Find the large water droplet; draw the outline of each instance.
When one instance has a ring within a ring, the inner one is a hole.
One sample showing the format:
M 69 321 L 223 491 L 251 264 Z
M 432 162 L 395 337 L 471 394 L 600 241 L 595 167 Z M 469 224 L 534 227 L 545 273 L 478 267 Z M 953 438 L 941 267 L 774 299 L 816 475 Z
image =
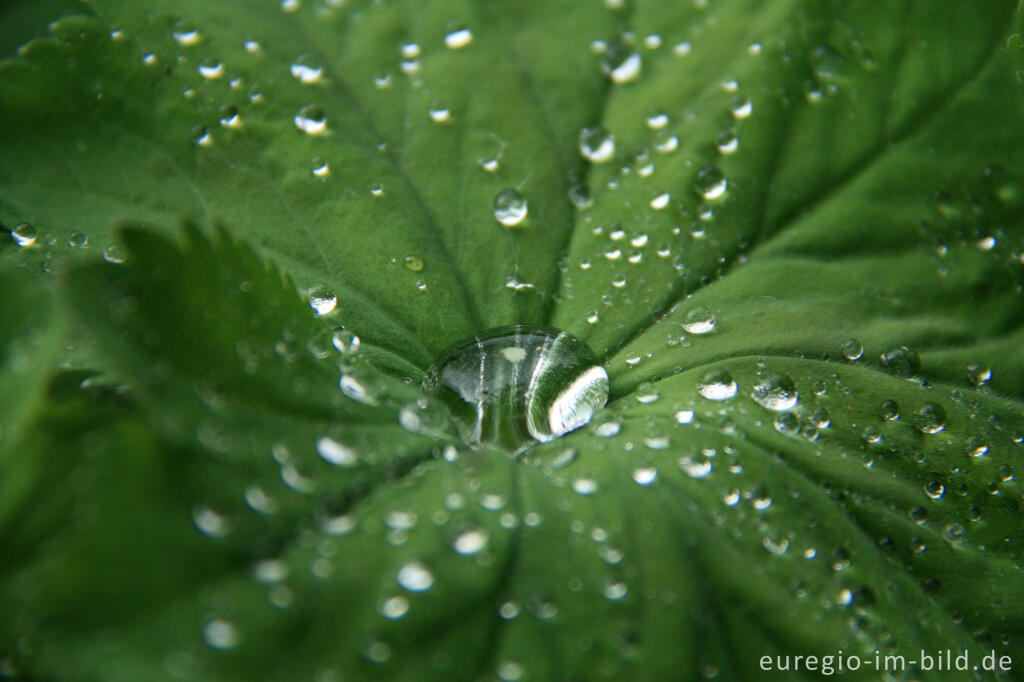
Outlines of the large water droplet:
M 517 452 L 536 442 L 546 442 L 587 424 L 596 410 L 606 404 L 609 388 L 608 376 L 591 350 L 580 339 L 554 329 L 524 325 L 498 328 L 455 344 L 432 366 L 424 385 L 426 390 L 441 397 L 448 407 L 465 441 L 474 448 L 489 446 Z
M 501 224 L 507 227 L 513 227 L 518 225 L 526 218 L 528 211 L 528 205 L 526 200 L 516 189 L 506 189 L 499 193 L 494 200 L 493 213 L 496 220 Z
M 314 84 L 322 80 L 323 76 L 323 68 L 319 61 L 314 55 L 308 53 L 299 56 L 290 67 L 290 71 L 293 77 L 302 84 Z
M 473 39 L 473 35 L 470 29 L 466 28 L 460 28 L 450 32 L 445 37 L 444 41 L 447 48 L 454 50 L 462 49 L 471 43 Z
M 397 577 L 398 584 L 407 590 L 413 592 L 420 592 L 428 590 L 433 584 L 434 580 L 434 576 L 428 568 L 418 561 L 412 561 L 402 566 L 398 572 Z
M 792 378 L 787 375 L 769 374 L 754 387 L 751 396 L 755 402 L 769 410 L 782 411 L 791 409 L 797 404 L 798 394 Z
M 700 335 L 709 333 L 715 330 L 717 323 L 717 318 L 715 314 L 708 309 L 702 306 L 695 306 L 688 311 L 684 316 L 681 326 L 687 333 Z

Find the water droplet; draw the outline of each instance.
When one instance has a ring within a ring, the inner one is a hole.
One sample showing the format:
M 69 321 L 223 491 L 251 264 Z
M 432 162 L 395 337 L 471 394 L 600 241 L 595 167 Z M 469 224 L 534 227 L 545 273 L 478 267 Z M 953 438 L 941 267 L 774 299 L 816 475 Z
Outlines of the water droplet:
M 815 428 L 822 429 L 828 428 L 831 423 L 831 416 L 827 408 L 823 406 L 819 406 L 809 417 L 809 421 Z
M 645 468 L 638 468 L 633 470 L 632 475 L 633 480 L 638 484 L 643 486 L 647 486 L 651 484 L 656 480 L 658 473 L 657 469 L 653 467 L 647 467 Z
M 609 46 L 605 52 L 601 64 L 602 71 L 613 83 L 620 84 L 631 82 L 639 76 L 642 65 L 641 55 L 631 46 L 624 43 L 616 43 Z
M 192 140 L 195 145 L 202 147 L 210 147 L 213 143 L 213 136 L 205 126 L 199 125 L 192 128 Z
M 331 170 L 329 162 L 320 157 L 316 157 L 311 160 L 311 172 L 314 177 L 321 178 L 325 178 L 329 177 Z
M 357 453 L 351 448 L 329 437 L 320 437 L 316 444 L 316 449 L 321 458 L 333 465 L 344 467 L 351 467 L 356 465 L 359 459 Z
M 697 173 L 695 183 L 695 188 L 697 193 L 706 200 L 713 200 L 721 198 L 726 193 L 727 187 L 727 180 L 721 170 L 717 166 L 709 165 L 700 169 Z
M 570 201 L 576 209 L 583 211 L 592 207 L 594 201 L 592 193 L 589 187 L 582 183 L 578 183 L 569 188 L 569 197 Z
M 314 310 L 317 315 L 325 315 L 329 314 L 335 310 L 338 302 L 336 294 L 325 286 L 319 285 L 307 290 L 310 307 Z
M 444 353 L 430 371 L 424 385 L 427 391 L 440 396 L 458 425 L 463 438 L 471 447 L 492 446 L 518 452 L 535 441 L 546 442 L 585 425 L 606 402 L 609 388 L 607 373 L 598 364 L 593 352 L 579 339 L 553 329 L 529 326 L 513 326 L 495 329 L 456 344 Z
M 327 129 L 327 119 L 323 109 L 316 105 L 310 104 L 301 108 L 294 118 L 294 125 L 301 131 L 310 135 L 319 135 L 324 133 Z
M 716 146 L 720 154 L 727 155 L 734 153 L 738 148 L 739 140 L 735 133 L 729 129 L 720 133 L 716 139 Z
M 731 375 L 726 371 L 722 369 L 713 369 L 706 373 L 702 380 L 697 385 L 698 392 L 705 398 L 712 400 L 725 400 L 731 398 L 736 395 L 738 388 L 736 383 Z
M 111 244 L 104 250 L 103 255 L 104 260 L 113 264 L 122 264 L 126 262 L 127 258 L 127 251 L 121 244 Z
M 331 339 L 331 343 L 339 352 L 344 354 L 353 353 L 359 348 L 361 342 L 360 338 L 343 327 L 339 327 L 334 332 Z
M 889 371 L 900 377 L 907 378 L 917 375 L 920 371 L 921 365 L 920 357 L 916 351 L 906 346 L 891 349 L 881 355 L 881 361 L 885 368 Z
M 694 416 L 693 410 L 679 410 L 674 413 L 675 420 L 679 424 L 688 424 L 692 423 Z
M 38 234 L 36 228 L 32 225 L 28 223 L 22 223 L 15 226 L 10 232 L 11 236 L 19 247 L 28 247 L 33 245 L 37 242 Z
M 68 246 L 72 248 L 83 248 L 87 246 L 89 242 L 88 236 L 84 233 L 80 231 L 72 231 L 68 237 Z
M 946 418 L 946 412 L 941 406 L 935 403 L 928 403 L 915 410 L 913 418 L 915 427 L 921 432 L 925 434 L 936 434 L 940 432 L 945 428 Z
M 596 436 L 605 438 L 612 437 L 620 433 L 622 425 L 620 421 L 616 418 L 610 418 L 597 422 L 595 422 L 591 430 Z
M 419 272 L 423 270 L 424 266 L 423 260 L 416 256 L 411 255 L 405 257 L 403 261 L 406 268 L 412 272 Z
M 863 356 L 864 348 L 859 340 L 851 338 L 843 342 L 840 347 L 841 352 L 844 358 L 849 361 L 855 361 L 859 359 Z
M 678 57 L 684 57 L 689 55 L 692 51 L 692 44 L 687 41 L 679 43 L 673 47 L 673 54 Z
M 778 415 L 774 422 L 774 426 L 775 430 L 784 435 L 795 435 L 799 430 L 799 420 L 793 413 L 785 412 Z
M 225 67 L 221 61 L 210 58 L 202 61 L 197 68 L 200 75 L 204 78 L 210 80 L 220 79 L 225 73 Z
M 493 205 L 493 213 L 496 220 L 505 227 L 512 227 L 519 225 L 528 215 L 528 205 L 526 200 L 516 189 L 505 189 L 496 196 Z
M 448 33 L 445 37 L 444 41 L 447 48 L 454 50 L 459 50 L 469 45 L 473 39 L 473 35 L 470 29 L 466 28 L 460 28 Z
M 678 459 L 679 465 L 683 472 L 692 478 L 699 479 L 707 477 L 711 472 L 713 467 L 710 460 L 702 456 L 696 459 L 690 456 L 685 456 Z
M 651 382 L 644 382 L 637 388 L 636 399 L 640 404 L 649 404 L 657 401 L 660 395 L 658 390 Z
M 792 378 L 786 375 L 770 374 L 756 384 L 751 394 L 752 399 L 764 408 L 775 411 L 785 411 L 794 408 L 798 401 L 798 394 Z
M 695 306 L 688 311 L 684 316 L 681 326 L 687 333 L 700 335 L 712 332 L 716 329 L 717 321 L 716 315 L 708 309 L 702 306 Z
M 217 618 L 210 621 L 203 627 L 202 634 L 203 639 L 207 645 L 215 649 L 222 650 L 228 650 L 233 648 L 239 644 L 241 640 L 241 634 L 236 625 L 230 621 L 221 618 Z
M 306 53 L 298 57 L 290 66 L 291 75 L 302 84 L 309 85 L 317 83 L 322 80 L 324 72 L 323 68 L 316 56 L 310 53 Z
M 924 484 L 924 491 L 929 498 L 936 500 L 941 499 L 945 492 L 945 487 L 942 482 L 935 480 L 930 480 Z
M 670 193 L 659 193 L 648 203 L 653 210 L 662 210 L 668 206 L 670 199 Z
M 581 478 L 573 480 L 572 487 L 575 492 L 581 495 L 591 495 L 597 492 L 599 486 L 596 480 L 589 478 Z
M 230 129 L 238 129 L 242 127 L 242 120 L 236 106 L 228 104 L 221 107 L 219 121 L 222 127 Z
M 836 50 L 826 45 L 819 45 L 811 52 L 811 64 L 813 72 L 820 80 L 827 81 L 831 81 L 835 79 L 843 63 L 843 58 Z
M 399 570 L 396 578 L 399 585 L 410 592 L 422 592 L 427 590 L 434 584 L 434 577 L 430 570 L 419 561 L 412 561 L 402 566 Z
M 172 32 L 173 38 L 182 46 L 192 46 L 200 43 L 201 37 L 193 22 L 186 19 L 177 21 Z
M 380 613 L 385 617 L 393 620 L 401 618 L 408 612 L 410 605 L 408 599 L 401 595 L 397 595 L 386 600 L 380 606 Z
M 734 103 L 731 108 L 731 113 L 734 118 L 739 120 L 747 118 L 751 115 L 753 108 L 753 104 L 751 100 L 747 99 L 739 98 Z
M 443 102 L 435 101 L 428 110 L 429 118 L 436 123 L 445 123 L 451 121 L 451 110 Z
M 580 132 L 578 140 L 578 148 L 582 157 L 591 163 L 598 164 L 610 161 L 615 152 L 615 136 L 602 126 L 584 127 Z
M 191 513 L 192 519 L 194 524 L 199 531 L 205 535 L 212 538 L 223 538 L 230 534 L 231 530 L 231 524 L 226 517 L 205 504 L 198 504 L 192 508 Z
M 992 370 L 986 366 L 977 364 L 970 364 L 967 369 L 967 375 L 970 382 L 976 387 L 980 388 L 989 382 L 992 378 Z
M 454 550 L 459 554 L 464 555 L 473 555 L 479 552 L 485 548 L 489 539 L 489 534 L 484 529 L 472 529 L 460 533 L 455 539 L 453 545 Z
M 884 420 L 889 421 L 893 421 L 899 419 L 900 413 L 898 404 L 893 400 L 885 400 L 880 406 L 878 412 L 879 416 Z
M 669 118 L 667 114 L 663 112 L 654 112 L 645 119 L 646 126 L 651 130 L 659 130 L 665 128 L 669 122 Z

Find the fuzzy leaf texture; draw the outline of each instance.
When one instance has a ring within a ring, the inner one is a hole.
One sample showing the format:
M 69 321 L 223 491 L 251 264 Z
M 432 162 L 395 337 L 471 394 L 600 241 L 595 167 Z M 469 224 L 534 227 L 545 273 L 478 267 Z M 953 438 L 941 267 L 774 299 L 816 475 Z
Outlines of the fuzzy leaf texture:
M 819 670 L 763 670 L 761 657 L 843 655 L 864 661 L 846 679 L 1024 679 L 1024 43 L 1021 10 L 1011 0 L 62 0 L 0 9 L 2 48 L 40 35 L 42 11 L 61 16 L 48 38 L 31 40 L 0 64 L 0 679 L 55 681 L 704 680 L 819 679 Z M 451 343 L 502 324 L 548 324 L 583 339 L 599 356 L 611 379 L 611 399 L 588 426 L 519 456 L 471 450 L 448 427 L 409 428 L 428 367 Z M 917 668 L 919 652 L 967 652 L 973 667 L 993 653 L 1012 669 L 970 672 Z M 905 656 L 907 669 L 875 670 L 876 656 Z

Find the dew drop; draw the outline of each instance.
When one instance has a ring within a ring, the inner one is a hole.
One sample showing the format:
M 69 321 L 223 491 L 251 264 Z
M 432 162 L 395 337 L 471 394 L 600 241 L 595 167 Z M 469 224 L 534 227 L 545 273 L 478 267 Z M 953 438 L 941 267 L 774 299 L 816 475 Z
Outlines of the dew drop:
M 220 79 L 225 73 L 225 67 L 221 61 L 214 59 L 206 59 L 199 64 L 197 68 L 200 75 L 204 78 L 210 80 Z
M 695 189 L 698 194 L 706 200 L 713 200 L 721 198 L 726 193 L 727 187 L 727 180 L 721 170 L 717 166 L 709 165 L 700 169 L 697 173 L 695 183 Z
M 695 306 L 688 311 L 684 316 L 681 326 L 687 333 L 699 335 L 713 332 L 716 328 L 717 322 L 717 316 L 707 308 L 702 306 Z
M 573 480 L 572 489 L 578 494 L 586 496 L 594 494 L 598 491 L 598 483 L 594 479 L 588 478 L 581 478 Z
M 438 123 L 448 123 L 451 119 L 451 109 L 441 102 L 438 101 L 433 103 L 428 110 L 428 115 L 431 121 Z
M 851 338 L 843 342 L 840 347 L 840 350 L 844 358 L 849 361 L 855 361 L 859 359 L 863 356 L 864 348 L 859 340 Z
M 484 529 L 473 529 L 462 532 L 455 539 L 453 545 L 454 550 L 459 554 L 467 556 L 477 554 L 487 546 L 489 538 L 489 534 Z
M 113 264 L 122 264 L 126 262 L 127 258 L 127 253 L 125 248 L 119 244 L 111 244 L 104 250 L 103 255 L 104 260 Z
M 731 106 L 731 113 L 734 118 L 739 120 L 747 118 L 751 115 L 753 108 L 752 100 L 740 98 Z
M 400 619 L 408 612 L 410 605 L 408 599 L 402 595 L 397 595 L 385 600 L 381 605 L 379 610 L 382 616 L 389 619 Z
M 319 135 L 324 133 L 327 129 L 327 121 L 326 116 L 322 109 L 316 105 L 306 105 L 298 112 L 294 118 L 294 123 L 299 130 L 310 135 Z
M 967 369 L 967 377 L 971 384 L 979 388 L 991 381 L 992 377 L 992 370 L 986 366 L 977 364 L 970 364 Z
M 920 372 L 921 366 L 920 357 L 916 351 L 906 346 L 891 349 L 882 354 L 880 358 L 883 365 L 887 370 L 900 377 L 907 378 L 915 376 Z
M 609 46 L 605 52 L 601 64 L 602 71 L 613 83 L 622 84 L 636 80 L 640 73 L 642 65 L 641 55 L 632 47 L 623 43 L 616 43 Z
M 519 452 L 534 442 L 546 442 L 587 424 L 607 399 L 609 387 L 607 374 L 588 347 L 578 339 L 558 330 L 531 326 L 500 327 L 456 344 L 447 350 L 429 371 L 423 386 L 428 393 L 438 395 L 447 406 L 466 443 L 475 448 L 490 446 Z
M 424 267 L 424 263 L 422 259 L 413 255 L 409 255 L 404 258 L 403 263 L 408 270 L 412 272 L 421 272 Z
M 318 59 L 313 54 L 307 53 L 298 57 L 290 66 L 291 75 L 300 83 L 307 85 L 315 84 L 321 81 L 324 74 L 324 70 Z
M 706 399 L 719 401 L 729 399 L 736 395 L 738 387 L 731 374 L 722 369 L 713 369 L 708 372 L 697 385 L 698 392 Z
M 172 32 L 173 38 L 182 46 L 192 46 L 200 43 L 201 37 L 193 22 L 186 19 L 182 19 L 177 22 Z
M 332 313 L 336 309 L 338 301 L 336 294 L 325 286 L 319 285 L 307 290 L 307 295 L 309 300 L 309 304 L 316 314 L 322 316 Z
M 358 462 L 358 456 L 354 450 L 329 437 L 320 437 L 316 444 L 316 449 L 319 456 L 329 463 L 336 466 L 347 467 L 355 466 Z
M 28 223 L 22 223 L 15 226 L 10 232 L 12 238 L 19 247 L 28 247 L 33 245 L 37 242 L 38 234 L 36 228 L 32 225 Z
M 929 498 L 936 500 L 942 498 L 945 492 L 945 487 L 942 482 L 935 480 L 930 480 L 924 484 L 924 491 Z
M 192 139 L 193 143 L 200 147 L 206 148 L 212 146 L 213 142 L 213 137 L 209 130 L 205 126 L 197 125 L 192 130 Z
M 883 420 L 892 421 L 899 419 L 900 413 L 898 404 L 893 400 L 885 400 L 879 407 L 878 414 Z
M 615 152 L 615 136 L 602 126 L 594 126 L 581 129 L 578 139 L 578 148 L 582 157 L 591 163 L 600 164 L 611 160 Z
M 651 382 L 644 382 L 638 386 L 636 396 L 637 403 L 645 404 L 649 404 L 657 401 L 660 397 L 660 393 L 656 387 Z
M 729 129 L 720 133 L 716 139 L 716 147 L 721 155 L 728 155 L 733 153 L 738 150 L 739 140 L 735 133 Z
M 237 646 L 241 640 L 241 634 L 236 625 L 230 621 L 221 618 L 217 618 L 210 621 L 203 627 L 202 636 L 205 643 L 212 648 L 220 650 L 228 650 Z
M 500 224 L 506 227 L 515 227 L 524 221 L 528 213 L 528 205 L 526 200 L 516 189 L 507 189 L 500 192 L 495 198 L 493 205 L 493 215 Z
M 752 399 L 764 408 L 775 411 L 785 411 L 794 408 L 798 401 L 798 394 L 792 378 L 786 375 L 770 374 L 756 384 L 751 394 Z
M 320 157 L 315 157 L 311 162 L 311 172 L 314 177 L 323 179 L 329 177 L 331 170 L 329 162 Z
M 397 581 L 400 586 L 411 592 L 422 592 L 427 590 L 434 584 L 434 576 L 423 564 L 418 561 L 412 561 L 402 566 L 397 575 Z
M 647 467 L 645 468 L 638 468 L 633 470 L 632 475 L 633 480 L 638 484 L 642 486 L 647 486 L 652 484 L 656 480 L 658 473 L 657 469 L 652 467 Z
M 459 50 L 469 45 L 473 39 L 473 35 L 470 29 L 466 28 L 461 28 L 450 32 L 446 35 L 444 41 L 447 48 L 453 50 Z
M 946 412 L 941 406 L 935 403 L 928 403 L 918 408 L 914 413 L 913 418 L 914 424 L 917 430 L 925 434 L 937 434 L 944 430 L 946 422 Z

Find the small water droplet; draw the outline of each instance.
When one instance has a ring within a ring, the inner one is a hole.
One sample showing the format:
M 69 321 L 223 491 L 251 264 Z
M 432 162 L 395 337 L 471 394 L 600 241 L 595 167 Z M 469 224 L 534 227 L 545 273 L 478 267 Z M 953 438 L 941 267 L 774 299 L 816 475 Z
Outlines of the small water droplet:
M 851 338 L 843 342 L 840 347 L 841 352 L 844 358 L 849 361 L 855 361 L 859 359 L 863 356 L 864 348 L 859 340 Z
M 212 648 L 220 650 L 228 650 L 237 646 L 240 642 L 242 638 L 239 630 L 235 624 L 228 620 L 220 618 L 216 618 L 206 623 L 202 631 L 202 636 L 205 643 Z
M 633 480 L 638 484 L 642 486 L 647 486 L 652 484 L 656 480 L 658 473 L 657 469 L 653 467 L 645 467 L 641 468 L 633 469 L 632 476 Z
M 649 404 L 657 401 L 660 395 L 660 393 L 656 387 L 651 382 L 644 382 L 637 388 L 636 401 L 642 404 Z
M 319 82 L 323 79 L 324 70 L 317 57 L 310 53 L 306 53 L 299 56 L 290 66 L 291 75 L 299 82 L 306 85 L 311 85 Z
M 226 71 L 223 63 L 216 59 L 211 58 L 202 61 L 197 68 L 200 75 L 204 78 L 210 80 L 222 78 Z
M 970 364 L 967 369 L 968 380 L 976 387 L 980 388 L 989 382 L 992 378 L 992 370 L 986 366 L 978 364 Z
M 405 589 L 411 592 L 422 592 L 427 590 L 434 584 L 434 577 L 431 571 L 419 561 L 412 561 L 403 565 L 399 570 L 396 577 L 398 584 Z
M 752 399 L 764 408 L 775 411 L 785 411 L 794 408 L 798 401 L 798 394 L 792 378 L 787 375 L 769 374 L 756 384 L 751 394 Z
M 913 418 L 915 427 L 921 432 L 925 434 L 936 434 L 944 430 L 946 422 L 946 412 L 941 406 L 935 403 L 928 403 L 915 410 Z
M 591 495 L 597 492 L 599 487 L 596 480 L 589 478 L 581 478 L 573 480 L 572 487 L 575 492 L 581 495 Z
M 406 268 L 412 272 L 420 272 L 424 269 L 424 264 L 421 258 L 411 255 L 404 257 L 403 262 Z
M 483 529 L 476 528 L 460 533 L 455 539 L 453 545 L 454 550 L 459 554 L 467 556 L 477 554 L 487 546 L 489 538 L 489 534 Z
M 722 369 L 713 369 L 708 372 L 697 385 L 698 392 L 705 398 L 718 401 L 729 399 L 736 395 L 738 387 L 732 376 L 726 371 Z
M 401 595 L 397 595 L 385 600 L 381 605 L 379 611 L 385 617 L 392 620 L 402 618 L 408 612 L 410 605 L 408 599 Z
M 36 228 L 32 225 L 28 223 L 19 223 L 10 232 L 11 236 L 19 247 L 30 247 L 36 243 L 38 236 Z
M 721 170 L 717 166 L 709 165 L 700 169 L 697 173 L 695 183 L 695 188 L 697 193 L 706 200 L 713 200 L 721 198 L 726 193 L 728 182 Z
M 219 121 L 221 126 L 230 129 L 238 129 L 242 127 L 242 120 L 236 107 L 230 103 L 221 107 Z
M 344 467 L 351 467 L 356 465 L 359 460 L 357 453 L 351 448 L 329 437 L 325 436 L 319 439 L 316 444 L 316 449 L 319 456 L 332 465 Z
M 127 258 L 127 251 L 121 244 L 111 244 L 103 251 L 103 258 L 108 262 L 114 264 L 122 264 L 126 262 Z
M 319 135 L 324 133 L 327 129 L 327 119 L 323 109 L 316 105 L 310 104 L 301 108 L 294 118 L 294 125 L 301 131 L 310 135 Z
M 310 162 L 312 176 L 323 179 L 329 177 L 331 170 L 329 162 L 320 157 L 315 157 Z
M 916 351 L 906 346 L 891 349 L 881 355 L 881 361 L 884 367 L 889 371 L 900 377 L 907 378 L 915 376 L 920 372 L 921 366 L 920 357 Z
M 720 154 L 727 155 L 734 153 L 738 148 L 739 140 L 736 134 L 730 130 L 725 130 L 718 135 L 716 139 L 716 146 Z
M 200 147 L 206 148 L 212 146 L 214 140 L 212 135 L 206 127 L 201 125 L 198 125 L 192 128 L 192 139 L 193 143 Z
M 324 285 L 318 285 L 307 290 L 307 294 L 310 307 L 314 310 L 317 315 L 326 315 L 331 313 L 336 309 L 338 301 L 336 294 Z
M 452 50 L 459 50 L 469 45 L 473 39 L 473 35 L 470 29 L 466 28 L 460 28 L 450 32 L 446 35 L 444 40 L 446 47 Z
M 628 83 L 636 80 L 641 71 L 642 63 L 642 57 L 633 47 L 624 43 L 616 43 L 609 46 L 602 57 L 601 68 L 603 72 L 613 83 L 620 84 Z
M 528 205 L 526 200 L 516 189 L 505 189 L 496 196 L 493 205 L 493 214 L 496 220 L 505 227 L 515 227 L 524 221 L 528 213 Z
M 717 316 L 707 308 L 702 306 L 695 306 L 688 311 L 684 316 L 681 326 L 687 333 L 699 335 L 713 332 L 716 328 L 717 324 Z
M 747 118 L 751 115 L 753 108 L 753 104 L 751 100 L 747 99 L 739 98 L 733 104 L 731 108 L 731 113 L 734 118 L 740 120 Z
M 924 490 L 927 496 L 932 499 L 935 500 L 942 498 L 945 492 L 945 487 L 942 482 L 933 479 L 924 484 Z
M 186 19 L 181 19 L 176 23 L 172 32 L 173 38 L 182 46 L 192 46 L 198 44 L 201 40 L 201 36 L 194 23 Z
M 892 421 L 899 419 L 900 413 L 898 404 L 893 400 L 885 400 L 879 407 L 878 414 L 883 420 Z
M 611 160 L 615 152 L 615 136 L 602 126 L 585 127 L 580 131 L 578 142 L 578 148 L 582 157 L 591 163 L 598 164 Z

